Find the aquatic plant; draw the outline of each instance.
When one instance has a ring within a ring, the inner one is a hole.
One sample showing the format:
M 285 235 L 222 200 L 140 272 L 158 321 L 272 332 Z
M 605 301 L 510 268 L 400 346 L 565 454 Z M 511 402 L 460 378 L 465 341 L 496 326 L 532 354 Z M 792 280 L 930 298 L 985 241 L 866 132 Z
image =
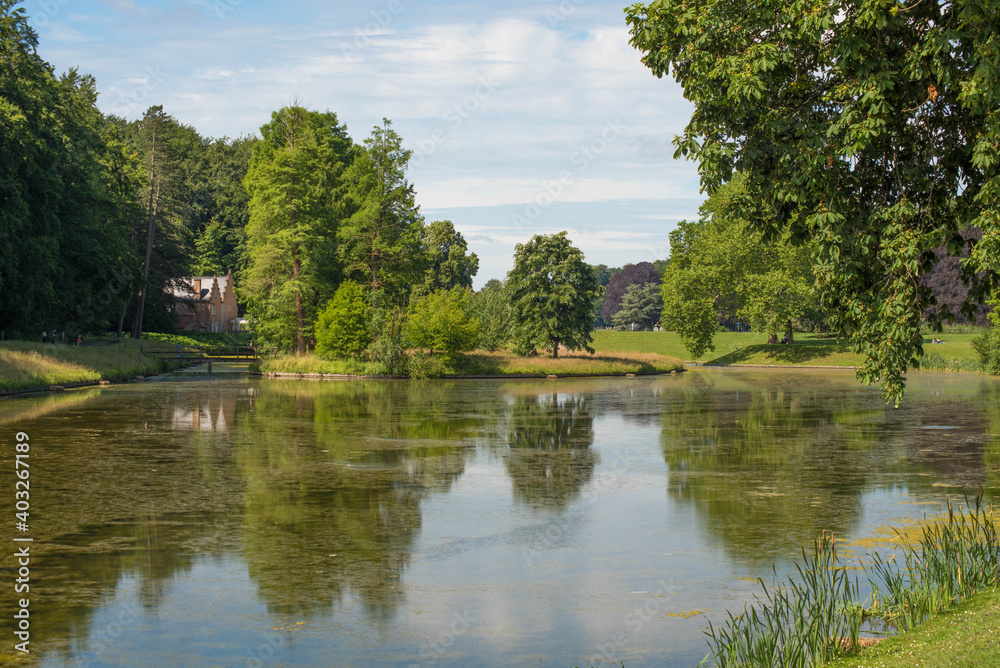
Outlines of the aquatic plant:
M 863 614 L 856 602 L 858 589 L 857 578 L 850 576 L 838 557 L 833 535 L 824 532 L 815 542 L 812 556 L 802 551 L 804 565 L 796 565 L 799 579 L 788 578 L 786 585 L 779 582 L 776 572 L 770 588 L 759 578 L 764 595 L 755 597 L 755 604 L 745 604 L 744 612 L 735 616 L 730 613 L 727 622 L 718 629 L 710 623 L 709 631 L 711 651 L 702 664 L 714 655 L 716 666 L 757 666 L 803 668 L 822 664 L 838 655 L 846 645 L 851 650 L 856 648 Z
M 905 545 L 901 559 L 882 559 L 877 553 L 873 554 L 869 577 L 874 592 L 870 612 L 900 630 L 910 630 L 944 609 L 1000 582 L 1000 546 L 991 508 L 987 510 L 983 505 L 981 496 L 977 496 L 971 505 L 966 499 L 967 511 L 956 512 L 949 499 L 947 521 L 926 525 L 916 546 Z
M 925 371 L 976 372 L 981 373 L 986 372 L 986 368 L 982 362 L 976 359 L 961 359 L 953 357 L 948 358 L 938 353 L 928 353 L 918 359 L 918 368 Z
M 925 526 L 916 544 L 904 542 L 900 553 L 885 559 L 876 552 L 868 555 L 872 565 L 864 568 L 872 593 L 864 605 L 858 601 L 858 578 L 851 579 L 837 552 L 833 536 L 824 533 L 816 540 L 812 556 L 803 551 L 803 566 L 796 565 L 798 576 L 780 584 L 776 572 L 770 588 L 760 579 L 763 592 L 738 615 L 728 614 L 728 619 L 718 628 L 711 624 L 707 633 L 711 650 L 699 666 L 713 658 L 718 668 L 789 666 L 799 668 L 818 666 L 838 656 L 857 652 L 859 631 L 866 621 L 901 631 L 910 630 L 937 613 L 981 591 L 1000 585 L 1000 541 L 990 508 L 985 508 L 981 494 L 971 503 L 966 499 L 966 510 L 955 511 L 949 499 L 947 519 Z

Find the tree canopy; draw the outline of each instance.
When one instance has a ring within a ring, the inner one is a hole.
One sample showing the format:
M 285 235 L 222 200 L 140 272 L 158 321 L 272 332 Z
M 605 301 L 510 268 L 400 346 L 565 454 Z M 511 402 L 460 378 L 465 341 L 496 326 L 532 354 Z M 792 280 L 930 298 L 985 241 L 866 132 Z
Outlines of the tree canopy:
M 633 327 L 638 330 L 651 330 L 660 321 L 663 304 L 660 284 L 653 282 L 629 285 L 622 299 L 619 309 L 612 319 L 616 329 L 631 330 Z
M 38 39 L 18 1 L 0 0 L 0 330 L 36 334 L 42 327 L 63 329 L 110 327 L 122 299 L 123 286 L 131 279 L 136 260 L 128 245 L 134 202 L 132 190 L 140 179 L 134 170 L 134 162 L 96 107 L 97 89 L 95 78 L 71 70 L 59 78 L 37 53 Z
M 553 357 L 557 357 L 560 345 L 569 350 L 584 349 L 592 353 L 591 342 L 592 323 L 594 316 L 592 302 L 599 292 L 599 287 L 591 267 L 585 262 L 583 252 L 572 245 L 565 231 L 552 235 L 535 235 L 529 242 L 515 246 L 514 267 L 508 274 L 505 288 L 509 296 L 515 330 L 513 337 L 519 352 L 525 353 L 544 348 L 551 350 Z
M 366 286 L 373 301 L 378 295 L 398 304 L 403 302 L 423 266 L 420 242 L 423 219 L 416 204 L 414 186 L 406 179 L 405 174 L 412 152 L 402 147 L 402 139 L 393 129 L 389 119 L 383 119 L 382 126 L 375 126 L 345 176 L 348 185 L 347 204 L 350 214 L 339 230 L 339 255 L 347 273 Z
M 335 267 L 333 243 L 342 213 L 342 176 L 353 157 L 352 142 L 334 113 L 310 111 L 298 106 L 290 106 L 273 113 L 271 122 L 261 127 L 262 138 L 254 147 L 245 183 L 250 196 L 250 220 L 246 230 L 250 263 L 244 279 L 243 294 L 249 297 L 252 312 L 267 338 L 286 347 L 293 343 L 297 354 L 304 354 L 317 307 L 333 291 L 334 279 L 328 272 Z
M 405 329 L 405 338 L 414 346 L 428 349 L 432 355 L 436 351 L 442 352 L 449 357 L 461 352 L 473 349 L 477 342 L 479 334 L 479 320 L 473 314 L 472 290 L 461 287 L 454 287 L 449 290 L 439 289 L 431 293 L 414 299 L 411 303 Z
M 662 286 L 664 328 L 679 332 L 681 340 L 694 357 L 700 357 L 706 350 L 714 350 L 713 338 L 719 326 L 720 314 L 747 320 L 754 329 L 767 332 L 771 343 L 777 343 L 777 333 L 783 329 L 791 336 L 791 323 L 809 314 L 816 306 L 808 245 L 793 245 L 786 236 L 769 239 L 739 216 L 734 201 L 743 195 L 741 178 L 721 187 L 701 208 L 701 218 L 695 222 L 681 221 L 671 235 L 671 259 L 665 269 Z
M 368 329 L 369 311 L 365 294 L 361 287 L 354 281 L 346 280 L 338 288 L 334 295 L 319 313 L 315 326 L 316 352 L 320 357 L 333 358 L 359 357 L 372 341 Z
M 963 278 L 973 286 L 963 309 L 971 313 L 996 284 L 1000 242 L 1000 79 L 996 58 L 1000 19 L 995 3 L 961 0 L 950 2 L 841 1 L 736 3 L 725 0 L 656 0 L 627 8 L 632 43 L 655 76 L 672 75 L 696 109 L 683 134 L 675 140 L 678 156 L 696 159 L 704 188 L 712 194 L 738 170 L 746 176 L 746 194 L 738 203 L 745 219 L 769 238 L 786 234 L 792 243 L 813 239 L 815 269 L 826 319 L 866 357 L 857 375 L 865 382 L 881 382 L 884 397 L 899 402 L 904 390 L 904 375 L 921 351 L 920 321 L 934 297 L 922 280 L 937 260 L 933 250 L 944 245 L 948 255 L 960 255 L 968 242 L 962 233 L 971 223 L 983 231 L 964 265 Z M 932 322 L 949 316 L 939 311 Z
M 636 264 L 628 264 L 609 277 L 600 311 L 601 318 L 607 323 L 613 322 L 613 318 L 620 308 L 622 299 L 630 286 L 651 283 L 658 284 L 660 280 L 660 274 L 651 262 L 640 262 Z
M 420 237 L 425 256 L 426 268 L 423 283 L 418 291 L 427 294 L 440 289 L 449 290 L 456 287 L 471 288 L 473 278 L 478 271 L 479 261 L 477 254 L 468 252 L 468 245 L 461 233 L 457 231 L 450 220 L 433 222 L 422 228 Z

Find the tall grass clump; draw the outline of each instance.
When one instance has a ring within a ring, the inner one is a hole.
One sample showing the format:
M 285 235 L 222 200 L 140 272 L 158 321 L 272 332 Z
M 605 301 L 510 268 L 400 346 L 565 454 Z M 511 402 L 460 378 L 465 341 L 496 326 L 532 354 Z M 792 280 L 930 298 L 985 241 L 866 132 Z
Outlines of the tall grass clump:
M 970 372 L 982 372 L 986 371 L 985 367 L 979 360 L 973 359 L 966 359 L 948 358 L 938 353 L 929 353 L 919 358 L 919 369 L 927 371 Z
M 949 501 L 947 519 L 924 527 L 916 544 L 904 542 L 900 553 L 886 559 L 876 553 L 867 555 L 871 565 L 864 568 L 872 594 L 864 604 L 858 601 L 858 577 L 852 579 L 838 556 L 832 536 L 823 533 L 815 543 L 814 553 L 808 556 L 803 549 L 803 566 L 797 565 L 798 577 L 779 584 L 776 573 L 770 589 L 760 580 L 763 592 L 738 615 L 729 614 L 727 620 L 718 628 L 710 624 L 708 632 L 710 651 L 701 665 L 713 658 L 719 668 L 791 667 L 802 668 L 819 666 L 841 655 L 857 653 L 859 633 L 866 621 L 874 629 L 909 631 L 935 615 L 977 593 L 1000 585 L 1000 542 L 991 509 L 986 508 L 980 495 L 971 503 L 966 499 L 965 509 L 956 512 Z
M 755 604 L 746 604 L 743 613 L 735 616 L 729 613 L 728 619 L 718 630 L 710 622 L 709 632 L 711 651 L 702 664 L 714 655 L 715 665 L 721 667 L 775 666 L 797 668 L 820 665 L 837 656 L 846 647 L 856 651 L 863 614 L 857 603 L 858 591 L 857 577 L 851 578 L 838 557 L 833 535 L 824 533 L 815 542 L 812 556 L 802 552 L 804 565 L 797 565 L 798 581 L 790 577 L 785 585 L 779 583 L 776 573 L 770 589 L 760 578 L 763 594 L 755 597 Z

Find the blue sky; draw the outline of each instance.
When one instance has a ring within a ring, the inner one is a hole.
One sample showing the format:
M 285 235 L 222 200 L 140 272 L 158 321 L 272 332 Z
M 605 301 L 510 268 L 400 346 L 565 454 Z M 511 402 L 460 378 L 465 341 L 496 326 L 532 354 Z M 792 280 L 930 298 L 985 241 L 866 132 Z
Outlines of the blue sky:
M 462 2 L 445 0 L 363 0 L 352 2 L 229 0 L 25 0 L 23 4 L 40 36 L 40 54 L 60 72 L 74 66 L 97 77 L 102 110 L 137 119 L 153 103 L 208 137 L 253 135 L 273 111 L 296 99 L 309 108 L 335 111 L 356 142 L 364 139 L 383 116 L 389 118 L 414 154 L 408 174 L 427 220 L 451 219 L 481 259 L 475 287 L 510 270 L 514 246 L 535 234 L 565 231 L 591 262 L 614 266 L 667 257 L 668 234 L 678 220 L 696 217 L 701 198 L 694 164 L 673 160 L 672 138 L 682 130 L 692 110 L 674 82 L 652 76 L 629 45 L 623 1 L 583 0 Z

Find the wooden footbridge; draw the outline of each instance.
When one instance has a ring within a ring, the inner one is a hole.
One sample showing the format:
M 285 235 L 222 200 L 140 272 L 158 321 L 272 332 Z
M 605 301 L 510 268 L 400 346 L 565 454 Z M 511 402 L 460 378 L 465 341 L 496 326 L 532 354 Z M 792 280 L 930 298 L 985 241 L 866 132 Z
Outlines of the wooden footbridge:
M 172 346 L 158 345 L 160 346 L 143 346 L 140 351 L 144 354 L 158 356 L 169 362 L 179 362 L 187 364 L 205 362 L 242 362 L 269 357 L 277 352 L 277 348 L 264 348 L 245 346 L 186 346 L 182 345 Z

